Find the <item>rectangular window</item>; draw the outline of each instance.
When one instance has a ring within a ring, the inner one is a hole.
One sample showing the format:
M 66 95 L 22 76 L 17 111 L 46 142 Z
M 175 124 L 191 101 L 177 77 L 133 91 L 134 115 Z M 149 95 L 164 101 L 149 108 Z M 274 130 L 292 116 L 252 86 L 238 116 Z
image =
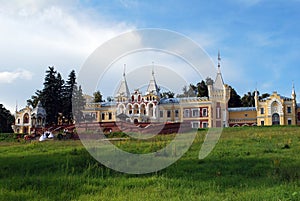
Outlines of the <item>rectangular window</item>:
M 192 128 L 199 128 L 199 122 L 192 122 Z
M 193 109 L 192 112 L 192 117 L 199 117 L 200 116 L 199 113 L 199 109 Z
M 264 121 L 261 121 L 261 126 L 264 126 Z
M 175 110 L 175 117 L 179 117 L 179 111 L 177 110 Z
M 207 128 L 208 127 L 208 123 L 207 122 L 203 122 L 202 124 L 202 128 Z
M 207 117 L 207 108 L 203 108 L 202 111 L 202 116 Z
M 184 116 L 185 118 L 189 118 L 190 116 L 189 109 L 185 109 L 184 112 Z M 299 116 L 300 116 L 300 115 L 299 114 Z
M 170 118 L 171 116 L 171 111 L 169 110 L 167 110 L 167 117 Z
M 160 118 L 163 118 L 163 111 L 160 111 Z
M 292 125 L 292 120 L 290 119 L 288 119 L 288 125 Z
M 260 108 L 260 114 L 264 114 L 264 108 Z
M 216 112 L 217 114 L 216 115 L 219 120 L 220 116 L 220 111 L 221 113 L 220 108 L 219 106 L 218 108 L 215 109 L 217 109 Z
M 105 120 L 105 113 L 102 113 L 101 115 L 101 119 L 104 120 Z
M 287 107 L 287 113 L 291 113 L 291 107 Z
M 109 120 L 113 119 L 112 118 L 112 113 L 109 113 Z

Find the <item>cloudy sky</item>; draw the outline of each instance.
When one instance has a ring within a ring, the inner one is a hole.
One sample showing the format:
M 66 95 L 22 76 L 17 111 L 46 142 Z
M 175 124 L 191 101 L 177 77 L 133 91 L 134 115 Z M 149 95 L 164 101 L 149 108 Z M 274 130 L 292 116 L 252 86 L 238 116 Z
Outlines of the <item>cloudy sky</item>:
M 296 93 L 300 95 L 299 67 L 300 49 L 300 29 L 299 25 L 300 13 L 300 0 L 234 0 L 206 1 L 192 0 L 188 1 L 170 0 L 155 0 L 149 1 L 127 0 L 104 0 L 100 1 L 84 0 L 53 0 L 49 1 L 39 0 L 0 0 L 0 103 L 13 112 L 17 101 L 19 109 L 26 105 L 26 100 L 31 97 L 37 89 L 41 89 L 45 73 L 48 66 L 54 66 L 66 79 L 69 73 L 73 68 L 78 73 L 87 59 L 97 47 L 120 34 L 133 30 L 147 28 L 157 28 L 172 30 L 190 38 L 201 46 L 213 60 L 216 65 L 218 49 L 222 58 L 221 65 L 224 81 L 235 88 L 240 95 L 254 90 L 257 85 L 258 91 L 271 93 L 275 91 L 286 96 L 290 96 L 293 80 L 296 88 Z M 110 87 L 101 85 L 100 89 L 106 97 Z M 149 58 L 144 65 L 149 65 L 151 59 L 160 66 L 160 61 Z M 189 82 L 198 83 L 197 78 L 192 78 Z M 137 86 L 130 86 L 131 90 Z M 120 73 L 118 79 L 122 79 Z M 147 74 L 147 80 L 151 76 Z

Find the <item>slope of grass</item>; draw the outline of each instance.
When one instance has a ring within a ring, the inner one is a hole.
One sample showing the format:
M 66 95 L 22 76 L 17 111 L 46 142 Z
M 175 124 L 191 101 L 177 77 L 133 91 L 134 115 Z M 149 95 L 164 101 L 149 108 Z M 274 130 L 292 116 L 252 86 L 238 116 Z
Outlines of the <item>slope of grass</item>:
M 0 200 L 116 200 L 275 200 L 300 200 L 300 127 L 250 127 L 248 128 L 225 128 L 220 140 L 211 154 L 203 160 L 198 160 L 198 154 L 205 135 L 206 131 L 199 131 L 194 143 L 187 153 L 179 160 L 169 167 L 159 172 L 143 175 L 130 175 L 117 172 L 105 167 L 92 158 L 79 141 L 49 141 L 40 143 L 35 141 L 30 142 L 0 141 Z M 133 141 L 123 143 L 115 142 L 120 147 L 133 152 L 137 149 L 143 150 L 143 148 L 160 146 L 172 138 L 174 136 L 160 136 L 158 141 Z

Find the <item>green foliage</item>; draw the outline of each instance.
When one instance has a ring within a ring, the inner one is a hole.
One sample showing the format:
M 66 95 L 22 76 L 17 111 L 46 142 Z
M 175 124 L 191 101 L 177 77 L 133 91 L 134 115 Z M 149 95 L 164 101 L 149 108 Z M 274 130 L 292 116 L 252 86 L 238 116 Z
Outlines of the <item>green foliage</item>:
M 94 101 L 96 103 L 103 102 L 103 99 L 101 98 L 103 98 L 101 93 L 99 90 L 93 93 Z
M 31 99 L 27 100 L 27 104 L 34 108 L 40 100 L 42 104 L 46 111 L 46 122 L 48 125 L 57 124 L 58 116 L 64 117 L 64 120 L 69 123 L 73 122 L 74 118 L 82 119 L 82 113 L 78 110 L 83 108 L 85 103 L 83 96 L 82 90 L 80 86 L 78 88 L 76 81 L 76 75 L 74 70 L 71 71 L 66 82 L 63 79 L 60 73 L 56 71 L 53 66 L 47 69 L 44 82 L 44 89 L 35 91 L 35 95 L 31 96 Z M 75 108 L 72 107 L 75 106 Z
M 0 133 L 5 132 L 13 132 L 11 126 L 12 125 L 14 121 L 14 117 L 10 112 L 10 111 L 6 109 L 3 105 L 4 104 L 0 104 Z
M 143 175 L 130 175 L 117 172 L 105 167 L 92 158 L 79 141 L 68 140 L 64 141 L 28 142 L 24 143 L 16 142 L 0 142 L 0 200 L 117 200 L 214 200 L 289 200 L 293 201 L 300 200 L 300 136 L 298 127 L 244 127 L 242 128 L 225 128 L 217 145 L 211 154 L 203 160 L 198 160 L 198 154 L 206 134 L 207 130 L 199 131 L 193 144 L 185 155 L 172 165 L 165 169 L 154 173 Z M 119 147 L 130 152 L 146 153 L 164 146 L 173 139 L 174 135 L 160 135 L 152 140 L 111 141 Z M 286 144 L 290 145 L 288 149 L 283 149 Z
M 238 94 L 235 90 L 235 89 L 230 86 L 229 87 L 231 91 L 230 92 L 230 99 L 228 103 L 228 107 L 241 107 L 242 105 L 241 97 Z
M 169 92 L 165 92 L 161 93 L 161 98 L 174 98 L 175 93 L 174 92 L 168 91 Z

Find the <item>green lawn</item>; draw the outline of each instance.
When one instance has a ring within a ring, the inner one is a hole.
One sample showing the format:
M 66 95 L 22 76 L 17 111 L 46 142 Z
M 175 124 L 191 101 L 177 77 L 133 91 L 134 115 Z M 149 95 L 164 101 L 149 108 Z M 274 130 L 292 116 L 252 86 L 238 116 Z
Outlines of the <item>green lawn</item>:
M 155 173 L 143 175 L 129 175 L 113 171 L 103 166 L 93 159 L 84 148 L 79 140 L 36 142 L 38 141 L 26 142 L 13 140 L 9 138 L 0 137 L 0 200 L 6 201 L 15 200 L 84 200 L 88 201 L 97 200 L 212 200 L 300 200 L 300 127 L 251 127 L 247 128 L 228 128 L 224 129 L 220 140 L 211 154 L 203 160 L 197 159 L 206 131 L 200 131 L 194 143 L 188 152 L 179 160 L 168 168 Z M 162 146 L 157 140 L 143 142 L 139 141 L 123 142 L 125 143 L 116 142 L 117 145 L 125 149 L 134 151 L 148 147 Z M 169 140 L 174 136 L 166 136 L 158 138 L 163 141 Z

